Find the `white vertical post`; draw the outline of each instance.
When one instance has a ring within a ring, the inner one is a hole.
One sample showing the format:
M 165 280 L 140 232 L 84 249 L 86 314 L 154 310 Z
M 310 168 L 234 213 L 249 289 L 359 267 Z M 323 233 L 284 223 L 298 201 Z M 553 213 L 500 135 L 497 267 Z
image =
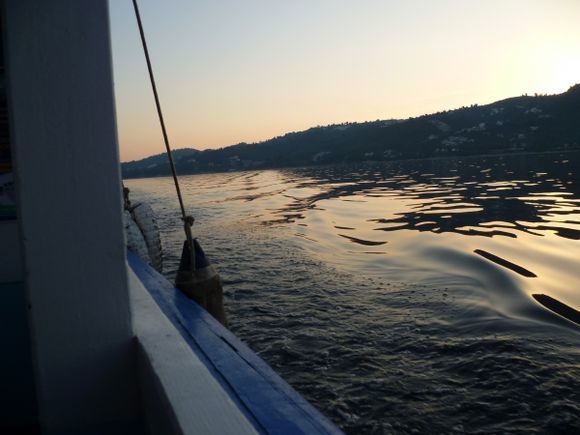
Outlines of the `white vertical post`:
M 18 203 L 33 350 L 41 425 L 49 432 L 78 427 L 114 427 L 135 419 L 137 404 L 130 312 L 126 272 L 114 104 L 107 0 L 5 0 L 6 55 L 12 140 L 14 144 Z

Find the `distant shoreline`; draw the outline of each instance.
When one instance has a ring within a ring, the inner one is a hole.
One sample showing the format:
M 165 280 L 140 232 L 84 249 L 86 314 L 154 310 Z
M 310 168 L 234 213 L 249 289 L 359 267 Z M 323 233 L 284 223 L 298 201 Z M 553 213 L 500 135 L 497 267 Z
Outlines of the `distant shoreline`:
M 508 155 L 531 155 L 535 153 L 566 152 L 580 149 L 580 130 L 577 123 L 580 118 L 580 83 L 562 94 L 513 97 L 482 106 L 477 105 L 400 120 L 379 120 L 360 123 L 347 123 L 313 127 L 299 132 L 292 132 L 258 143 L 241 143 L 214 150 L 179 149 L 172 152 L 177 172 L 185 174 L 236 172 L 247 170 L 273 169 L 361 163 L 371 161 L 375 162 L 457 158 Z M 170 170 L 166 154 L 160 153 L 140 160 L 122 163 L 121 170 L 125 178 L 145 178 L 170 175 Z
M 186 176 L 212 174 L 235 173 L 276 170 L 310 168 L 321 168 L 334 166 L 357 165 L 394 163 L 401 162 L 448 160 L 465 159 L 475 159 L 487 157 L 493 158 L 502 157 L 532 156 L 580 153 L 580 148 L 572 148 L 574 149 L 562 150 L 532 151 L 521 151 L 510 153 L 496 153 L 480 154 L 441 156 L 423 157 L 386 160 L 369 160 L 323 164 L 283 166 L 243 169 L 245 168 L 216 171 L 200 171 L 198 172 L 178 174 L 178 176 Z M 157 175 L 142 177 L 137 177 L 123 178 L 123 180 L 134 180 L 156 178 L 170 178 L 170 175 Z

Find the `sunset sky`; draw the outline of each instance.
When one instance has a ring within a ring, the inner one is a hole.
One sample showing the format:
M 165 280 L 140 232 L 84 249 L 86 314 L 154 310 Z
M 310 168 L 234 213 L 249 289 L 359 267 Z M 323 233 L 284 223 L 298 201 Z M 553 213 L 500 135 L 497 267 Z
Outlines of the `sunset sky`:
M 474 103 L 482 104 L 525 93 L 559 93 L 580 80 L 580 0 L 274 0 L 139 0 L 140 6 L 172 147 L 217 148 L 241 142 L 253 142 L 318 125 L 344 122 L 408 117 Z M 122 162 L 141 158 L 164 151 L 131 0 L 110 0 L 110 7 L 120 149 Z

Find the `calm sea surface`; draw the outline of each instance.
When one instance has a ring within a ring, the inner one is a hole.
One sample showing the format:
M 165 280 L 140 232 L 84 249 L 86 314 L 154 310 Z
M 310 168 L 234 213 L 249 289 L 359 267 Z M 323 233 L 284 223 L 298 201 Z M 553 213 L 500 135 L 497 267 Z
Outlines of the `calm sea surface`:
M 196 219 L 195 234 L 223 277 L 230 328 L 292 385 L 347 433 L 573 433 L 580 433 L 580 327 L 541 306 L 531 294 L 545 294 L 580 310 L 580 157 L 579 153 L 453 159 L 197 175 L 181 177 L 186 205 Z M 173 279 L 183 236 L 171 178 L 127 180 L 133 199 L 150 201 L 158 216 L 165 253 L 165 274 Z

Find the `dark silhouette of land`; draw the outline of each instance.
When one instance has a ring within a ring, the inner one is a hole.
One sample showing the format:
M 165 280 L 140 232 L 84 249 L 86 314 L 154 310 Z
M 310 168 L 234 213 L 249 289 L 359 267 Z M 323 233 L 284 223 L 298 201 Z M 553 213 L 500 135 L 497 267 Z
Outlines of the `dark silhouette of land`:
M 529 152 L 562 151 L 580 149 L 580 83 L 563 93 L 556 95 L 524 95 L 481 106 L 476 105 L 400 120 L 380 120 L 361 123 L 348 123 L 314 127 L 304 131 L 290 133 L 254 144 L 242 143 L 215 150 L 180 149 L 173 152 L 178 174 L 253 169 L 259 169 L 370 161 L 394 160 L 486 154 L 503 154 Z M 135 178 L 170 175 L 170 170 L 166 155 L 161 154 L 144 159 L 122 163 L 123 178 Z

